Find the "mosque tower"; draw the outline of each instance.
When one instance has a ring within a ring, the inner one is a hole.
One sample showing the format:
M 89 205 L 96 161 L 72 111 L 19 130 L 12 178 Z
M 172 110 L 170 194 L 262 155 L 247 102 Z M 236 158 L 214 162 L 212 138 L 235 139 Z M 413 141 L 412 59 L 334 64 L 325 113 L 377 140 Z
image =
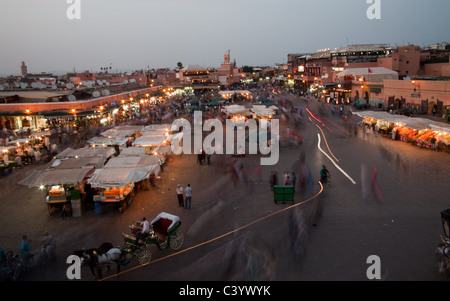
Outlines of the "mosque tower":
M 24 75 L 24 77 L 28 74 L 27 70 L 27 66 L 26 66 L 24 61 L 22 61 L 21 68 L 21 73 L 23 77 Z

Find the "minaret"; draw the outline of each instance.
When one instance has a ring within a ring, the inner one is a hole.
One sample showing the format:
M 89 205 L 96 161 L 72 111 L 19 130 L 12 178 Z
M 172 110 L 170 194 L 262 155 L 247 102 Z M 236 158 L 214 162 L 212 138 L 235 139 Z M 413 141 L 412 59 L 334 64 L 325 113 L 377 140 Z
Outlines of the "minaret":
M 25 65 L 24 61 L 22 61 L 21 68 L 21 73 L 23 77 L 24 75 L 24 77 L 28 74 L 27 70 L 27 66 Z
M 230 50 L 228 50 L 224 55 L 224 64 L 230 64 Z

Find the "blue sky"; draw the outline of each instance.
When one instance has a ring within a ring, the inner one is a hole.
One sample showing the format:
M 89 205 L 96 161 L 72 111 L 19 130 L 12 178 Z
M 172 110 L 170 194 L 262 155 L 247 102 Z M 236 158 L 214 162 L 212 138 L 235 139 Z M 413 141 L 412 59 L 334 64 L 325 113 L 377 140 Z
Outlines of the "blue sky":
M 287 53 L 314 52 L 318 49 L 341 47 L 350 44 L 375 43 L 387 43 L 393 46 L 411 43 L 422 46 L 450 40 L 450 17 L 450 0 L 419 1 L 415 0 L 381 0 L 381 20 L 369 20 L 365 14 L 370 5 L 364 0 L 147 0 L 81 0 L 81 20 L 68 20 L 66 12 L 70 5 L 64 0 L 1 0 L 0 5 L 0 75 L 19 74 L 21 60 L 25 61 L 30 73 L 49 72 L 63 72 L 88 70 L 95 72 L 104 66 L 112 66 L 113 70 L 122 71 L 147 68 L 174 67 L 179 60 L 185 65 L 192 64 L 215 67 L 219 66 L 226 50 L 230 48 L 232 59 L 236 59 L 237 65 L 271 65 L 286 62 Z

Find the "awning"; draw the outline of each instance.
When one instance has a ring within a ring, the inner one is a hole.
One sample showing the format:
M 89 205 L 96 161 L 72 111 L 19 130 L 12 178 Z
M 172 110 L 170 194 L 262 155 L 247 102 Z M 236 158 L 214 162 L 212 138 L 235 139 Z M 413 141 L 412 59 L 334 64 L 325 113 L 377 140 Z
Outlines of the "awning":
M 104 145 L 106 146 L 117 145 L 121 146 L 126 145 L 126 144 L 129 139 L 127 138 L 118 138 L 98 137 L 93 137 L 86 142 L 90 144 L 91 145 Z
M 156 136 L 142 136 L 136 139 L 133 143 L 133 145 L 138 146 L 152 146 L 159 145 L 166 141 L 167 141 L 167 137 L 163 135 L 160 135 Z
M 121 150 L 120 155 L 121 157 L 126 156 L 140 156 L 148 154 L 148 152 L 147 147 L 133 146 L 131 147 L 125 148 Z
M 115 152 L 114 148 L 110 147 L 100 147 L 94 148 L 84 147 L 86 148 L 74 149 L 70 148 L 66 148 L 65 150 L 55 156 L 55 158 L 59 159 L 66 158 L 83 157 L 104 156 L 105 158 L 109 158 L 115 154 Z
M 8 141 L 8 145 L 15 145 L 23 143 L 29 143 L 35 140 L 33 139 L 35 138 L 18 138 L 20 139 L 13 140 L 9 142 Z
M 159 174 L 160 166 L 155 164 L 156 165 L 152 165 L 152 170 L 148 170 L 129 168 L 108 168 L 100 169 L 96 170 L 88 182 L 92 187 L 105 188 L 116 187 L 123 188 L 127 185 L 133 183 L 139 182 L 143 180 L 148 179 L 151 173 Z
M 258 116 L 263 117 L 271 116 L 275 115 L 275 112 L 271 109 L 264 106 L 265 107 L 257 107 L 253 106 L 251 109 L 252 112 L 254 113 Z
M 52 168 L 59 169 L 71 169 L 91 166 L 97 169 L 102 168 L 106 159 L 104 156 L 97 156 L 93 157 L 83 157 L 64 159 L 55 159 L 50 162 L 48 166 Z
M 170 124 L 155 124 L 151 125 L 145 126 L 143 130 L 144 132 L 149 131 L 167 131 L 165 130 L 172 131 L 176 131 L 178 130 L 178 126 Z
M 247 115 L 249 112 L 250 111 L 243 106 L 241 105 L 230 105 L 225 107 L 224 106 L 223 110 L 227 115 L 234 114 L 240 114 Z
M 55 111 L 53 112 L 44 112 L 44 117 L 47 119 L 64 118 L 74 118 L 74 113 L 71 113 L 67 111 Z
M 99 134 L 101 135 L 101 136 L 109 138 L 122 138 L 131 137 L 138 132 L 135 130 L 122 130 L 110 129 Z
M 133 156 L 123 156 L 119 155 L 118 157 L 111 158 L 107 163 L 104 168 L 146 168 L 150 170 L 152 169 L 151 166 L 155 164 L 159 164 L 159 160 L 164 161 L 164 156 L 149 155 Z
M 23 185 L 30 187 L 50 186 L 57 185 L 74 185 L 81 184 L 84 179 L 94 170 L 92 167 L 88 167 L 84 168 L 62 169 L 38 170 L 33 171 L 29 176 L 17 183 Z
M 417 130 L 430 129 L 439 131 L 450 132 L 450 128 L 444 123 L 435 122 L 431 120 L 425 118 L 413 117 L 407 117 L 403 115 L 395 115 L 382 111 L 383 112 L 377 111 L 364 111 L 360 112 L 356 112 L 352 113 L 364 118 L 372 118 L 376 120 L 385 121 L 391 123 L 399 123 L 406 127 Z

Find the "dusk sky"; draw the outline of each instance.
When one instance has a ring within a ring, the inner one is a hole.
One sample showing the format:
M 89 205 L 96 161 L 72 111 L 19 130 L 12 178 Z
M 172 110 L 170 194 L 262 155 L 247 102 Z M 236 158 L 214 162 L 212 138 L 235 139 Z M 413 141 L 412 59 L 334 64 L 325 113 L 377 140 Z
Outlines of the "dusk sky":
M 288 53 L 314 52 L 320 49 L 342 47 L 352 44 L 386 43 L 392 45 L 416 44 L 422 47 L 435 43 L 450 41 L 450 0 L 381 0 L 381 20 L 369 20 L 366 13 L 370 5 L 366 0 L 150 0 L 81 0 L 81 20 L 70 20 L 67 16 L 67 11 L 70 6 L 65 0 L 0 0 L 0 75 L 19 75 L 21 60 L 26 62 L 29 73 L 51 72 L 61 74 L 67 72 L 88 70 L 92 72 L 100 71 L 100 67 L 112 66 L 113 72 L 162 67 L 174 68 L 179 60 L 185 65 L 196 64 L 208 67 L 219 67 L 226 50 L 231 49 L 231 59 L 236 61 L 238 66 L 249 65 L 272 65 L 286 62 Z

